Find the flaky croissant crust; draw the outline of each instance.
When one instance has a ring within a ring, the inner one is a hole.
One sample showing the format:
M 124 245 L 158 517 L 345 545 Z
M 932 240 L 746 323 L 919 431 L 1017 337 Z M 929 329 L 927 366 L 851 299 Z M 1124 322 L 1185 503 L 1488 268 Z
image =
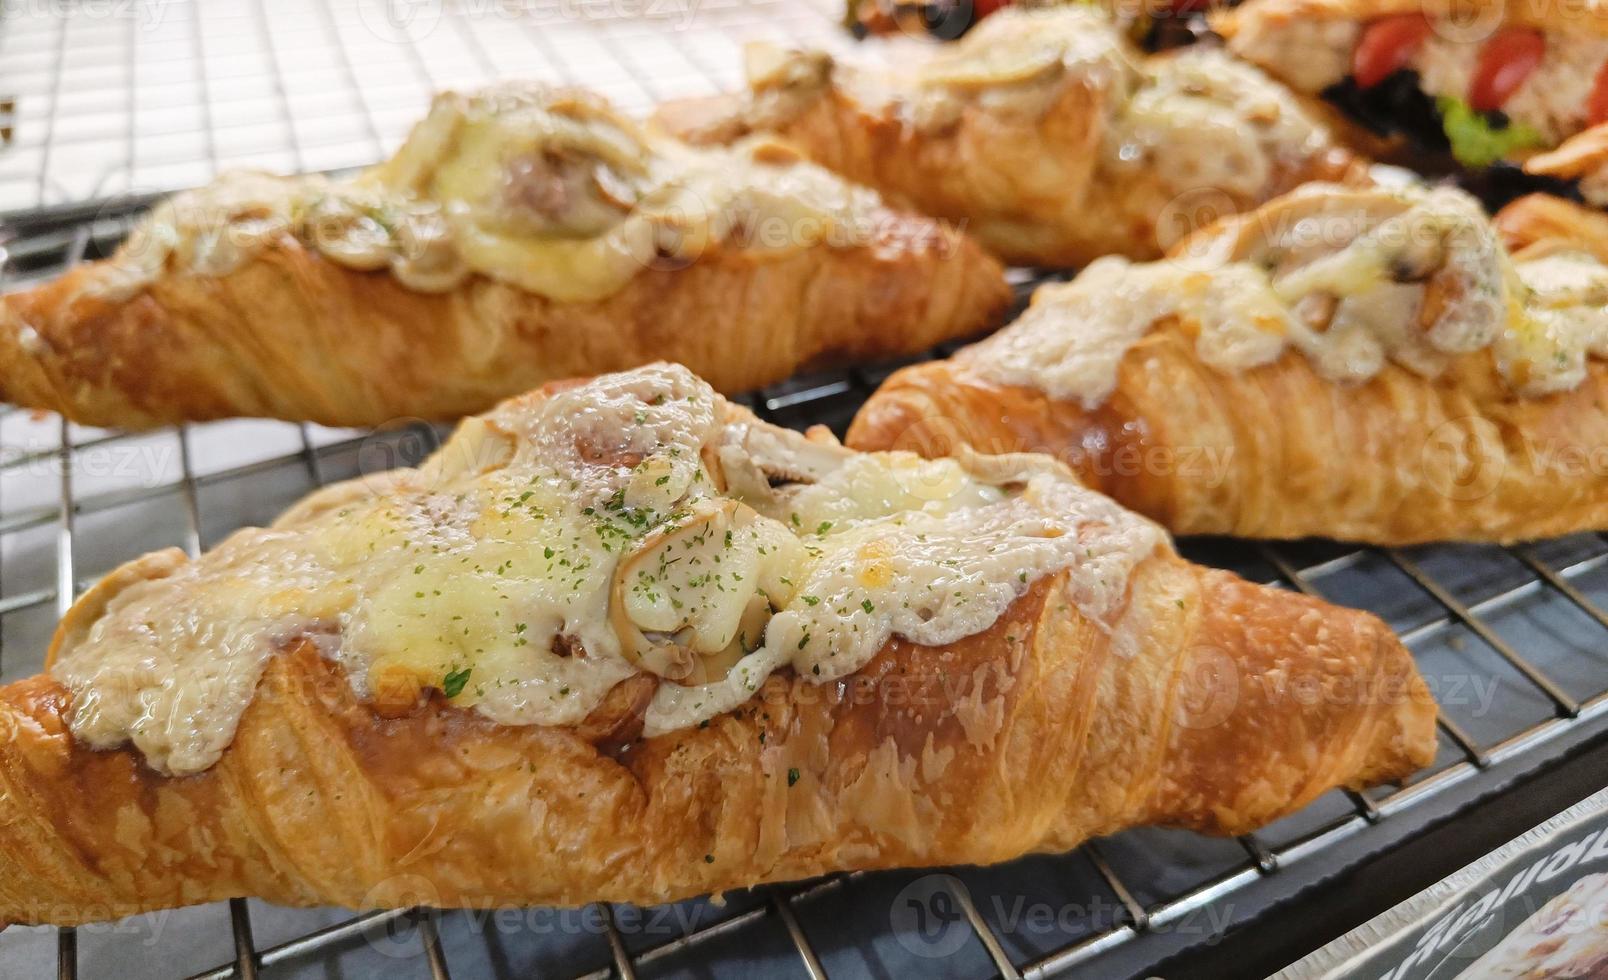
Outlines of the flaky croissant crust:
M 1198 325 L 1176 316 L 1163 318 L 1122 357 L 1114 393 L 1095 409 L 1027 387 L 997 384 L 961 357 L 909 366 L 888 378 L 855 418 L 846 442 L 861 450 L 902 449 L 934 457 L 962 443 L 983 452 L 1042 452 L 1058 457 L 1088 484 L 1180 534 L 1222 534 L 1281 539 L 1315 536 L 1391 545 L 1453 540 L 1510 542 L 1608 528 L 1608 365 L 1589 357 L 1584 380 L 1571 390 L 1541 397 L 1516 395 L 1487 348 L 1456 357 L 1442 375 L 1429 379 L 1389 361 L 1364 384 L 1344 384 L 1324 379 L 1305 356 L 1291 348 L 1271 364 L 1228 373 L 1202 363 L 1194 340 Z M 1540 249 L 1608 254 L 1608 219 L 1573 204 L 1538 196 L 1511 205 L 1494 222 L 1510 248 L 1530 246 L 1519 258 L 1541 255 Z M 1257 226 L 1253 216 L 1224 224 L 1244 234 Z
M 115 270 L 93 263 L 39 289 L 0 297 L 0 400 L 55 411 L 83 424 L 137 428 L 234 416 L 261 416 L 345 426 L 375 425 L 399 418 L 449 419 L 487 408 L 496 401 L 555 378 L 627 368 L 658 359 L 679 360 L 728 393 L 751 390 L 823 361 L 870 359 L 923 349 L 947 339 L 974 333 L 994 323 L 1011 298 L 999 266 L 966 238 L 930 220 L 887 212 L 874 241 L 852 248 L 817 247 L 779 254 L 720 249 L 683 268 L 646 269 L 606 300 L 560 303 L 477 275 L 445 295 L 414 292 L 385 272 L 358 272 L 339 266 L 286 236 L 233 273 L 214 278 L 172 271 L 127 300 L 101 294 Z
M 92 751 L 69 730 L 70 693 L 50 674 L 0 689 L 0 921 L 75 923 L 244 894 L 286 904 L 477 906 L 612 901 L 645 903 L 841 870 L 1001 861 L 1024 853 L 1065 850 L 1089 837 L 1142 823 L 1234 834 L 1254 829 L 1336 786 L 1360 787 L 1405 776 L 1433 756 L 1435 707 L 1406 650 L 1377 618 L 1188 564 L 1163 543 L 1132 572 L 1121 612 L 1106 626 L 1079 613 L 1065 571 L 1038 579 L 988 628 L 942 647 L 892 639 L 859 672 L 827 685 L 780 670 L 746 703 L 701 725 L 643 739 L 641 713 L 658 680 L 641 674 L 620 682 L 578 727 L 500 726 L 429 693 L 401 712 L 358 700 L 345 674 L 303 638 L 272 658 L 230 745 L 212 768 L 181 778 L 158 776 L 129 749 Z M 62 627 L 68 637 L 129 580 L 89 593 Z M 124 568 L 126 580 L 165 575 L 160 554 Z
M 644 903 L 846 869 L 1001 861 L 1027 852 L 1066 850 L 1087 837 L 1147 822 L 1242 833 L 1295 809 L 1335 785 L 1359 787 L 1404 776 L 1432 755 L 1434 708 L 1406 653 L 1378 620 L 1191 566 L 1170 555 L 1154 558 L 1136 574 L 1129 624 L 1116 629 L 1132 649 L 1070 611 L 1058 579 L 1042 580 L 990 629 L 942 649 L 894 641 L 849 684 L 823 687 L 778 673 L 749 704 L 700 728 L 620 746 L 620 729 L 503 728 L 432 699 L 404 718 L 383 718 L 355 699 L 340 672 L 306 645 L 272 663 L 231 747 L 213 770 L 177 780 L 154 775 L 128 751 L 97 752 L 76 744 L 65 726 L 67 693 L 47 675 L 0 688 L 0 903 L 0 919 L 66 924 L 246 894 L 285 904 L 481 906 L 626 901 Z
M 1051 103 L 1031 115 L 1001 111 L 970 101 L 953 123 L 930 131 L 912 127 L 905 109 L 868 102 L 830 76 L 796 108 L 772 118 L 757 112 L 754 93 L 669 103 L 658 109 L 657 125 L 693 143 L 727 143 L 753 132 L 772 132 L 800 148 L 811 160 L 921 212 L 959 222 L 988 249 L 1013 265 L 1078 267 L 1106 254 L 1153 259 L 1190 231 L 1224 214 L 1245 210 L 1310 180 L 1364 182 L 1366 166 L 1348 150 L 1332 143 L 1304 158 L 1277 160 L 1261 197 L 1253 197 L 1153 167 L 1112 171 L 1101 162 L 1116 155 L 1111 115 L 1125 96 L 1094 80 L 1068 80 Z M 899 74 L 892 85 L 912 99 L 920 92 L 912 79 Z M 1316 121 L 1335 122 L 1333 112 L 1300 99 Z M 1150 55 L 1153 64 L 1176 54 Z
M 1493 220 L 1507 247 L 1517 254 L 1531 248 L 1551 250 L 1566 249 L 1582 249 L 1608 264 L 1608 214 L 1565 199 L 1544 194 L 1531 194 L 1512 202 L 1497 213 Z
M 890 378 L 856 418 L 846 441 L 858 449 L 902 449 L 940 456 L 961 442 L 984 452 L 1045 451 L 1071 466 L 1085 482 L 1180 534 L 1220 534 L 1281 539 L 1315 536 L 1392 545 L 1452 540 L 1518 541 L 1608 527 L 1608 410 L 1608 366 L 1592 361 L 1585 381 L 1572 391 L 1539 399 L 1514 396 L 1482 352 L 1432 382 L 1392 364 L 1359 386 L 1343 386 L 1320 377 L 1301 354 L 1291 353 L 1270 365 L 1229 375 L 1200 363 L 1191 336 L 1163 326 L 1132 347 L 1121 364 L 1117 389 L 1104 405 L 1091 411 L 1028 388 L 995 385 L 956 361 L 907 367 Z

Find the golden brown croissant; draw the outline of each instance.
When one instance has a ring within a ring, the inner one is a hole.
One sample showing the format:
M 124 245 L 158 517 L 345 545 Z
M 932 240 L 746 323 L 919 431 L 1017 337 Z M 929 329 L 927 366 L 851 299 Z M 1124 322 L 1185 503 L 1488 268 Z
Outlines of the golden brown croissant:
M 880 73 L 836 64 L 826 54 L 752 47 L 748 66 L 750 91 L 739 97 L 665 105 L 657 118 L 661 125 L 691 141 L 724 143 L 757 131 L 783 136 L 817 162 L 921 212 L 959 221 L 988 248 L 1012 263 L 1051 266 L 1080 265 L 1107 253 L 1147 259 L 1216 217 L 1256 205 L 1307 180 L 1361 176 L 1362 169 L 1301 100 L 1251 67 L 1204 46 L 1147 58 L 1131 45 L 1106 15 L 1079 4 L 1045 10 L 1009 8 L 990 16 L 965 38 L 916 65 Z
M 131 427 L 241 415 L 367 426 L 400 417 L 455 418 L 554 378 L 625 368 L 663 357 L 691 365 L 724 392 L 751 390 L 823 359 L 863 359 L 911 352 L 992 326 L 1011 299 L 1000 267 L 963 236 L 939 223 L 889 210 L 869 191 L 846 184 L 771 141 L 755 140 L 728 151 L 696 150 L 644 134 L 594 95 L 507 85 L 469 95 L 444 94 L 394 158 L 351 182 L 239 174 L 161 205 L 113 259 L 74 270 L 57 283 L 0 300 L 0 400 L 54 410 L 83 423 Z
M 1083 488 L 1050 459 L 862 454 L 760 423 L 678 367 L 654 366 L 576 386 L 552 386 L 473 419 L 426 465 L 316 493 L 268 529 L 245 529 L 197 560 L 159 552 L 122 567 L 80 599 L 58 630 L 48 673 L 0 690 L 0 921 L 71 923 L 245 894 L 283 903 L 348 905 L 649 902 L 844 869 L 997 861 L 1145 823 L 1244 833 L 1334 788 L 1400 779 L 1433 756 L 1435 707 L 1407 652 L 1378 619 L 1183 562 L 1158 527 Z
M 1508 256 L 1475 201 L 1456 190 L 1350 190 L 1315 185 L 1203 233 L 1168 260 L 1144 266 L 1104 259 L 1067 285 L 1043 287 L 1019 322 L 946 361 L 917 365 L 894 374 L 863 408 L 847 436 L 852 447 L 942 454 L 959 442 L 985 452 L 1046 451 L 1068 463 L 1087 483 L 1178 532 L 1279 538 L 1322 536 L 1387 544 L 1445 540 L 1512 541 L 1608 527 L 1608 365 L 1608 268 L 1589 251 L 1564 244 Z
M 1306 95 L 1323 95 L 1376 133 L 1402 135 L 1411 146 L 1400 162 L 1421 166 L 1437 151 L 1475 169 L 1506 160 L 1534 173 L 1578 179 L 1579 173 L 1559 173 L 1595 142 L 1589 139 L 1561 158 L 1532 165 L 1526 160 L 1540 151 L 1567 146 L 1608 113 L 1608 4 L 1593 0 L 1571 3 L 1528 0 L 1250 0 L 1242 5 L 1213 13 L 1211 25 L 1227 37 L 1229 50 Z
M 1563 246 L 1578 248 L 1589 252 L 1603 262 L 1608 264 L 1608 214 L 1562 198 L 1543 194 L 1531 194 L 1510 203 L 1495 215 L 1494 222 L 1508 248 L 1515 252 L 1541 244 L 1550 250 Z

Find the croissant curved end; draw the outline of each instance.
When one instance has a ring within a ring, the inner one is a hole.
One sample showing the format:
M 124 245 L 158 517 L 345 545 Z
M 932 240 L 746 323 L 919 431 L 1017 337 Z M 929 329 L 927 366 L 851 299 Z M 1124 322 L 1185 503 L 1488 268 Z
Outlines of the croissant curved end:
M 105 614 L 110 603 L 127 589 L 139 583 L 168 577 L 190 560 L 183 550 L 172 547 L 144 555 L 120 565 L 78 598 L 58 625 L 47 652 L 44 666 L 48 669 L 85 637 L 96 621 Z

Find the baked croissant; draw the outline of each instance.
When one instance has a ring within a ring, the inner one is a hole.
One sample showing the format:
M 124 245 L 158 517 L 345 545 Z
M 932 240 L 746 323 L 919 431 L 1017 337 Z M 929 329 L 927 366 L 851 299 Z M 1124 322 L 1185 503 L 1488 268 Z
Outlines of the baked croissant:
M 1107 15 L 1079 4 L 1049 9 L 1008 8 L 990 16 L 964 38 L 916 64 L 879 71 L 836 63 L 824 53 L 751 46 L 747 66 L 750 91 L 740 96 L 669 104 L 656 117 L 661 126 L 693 142 L 729 142 L 757 132 L 779 134 L 820 164 L 922 212 L 956 220 L 996 254 L 1015 264 L 1076 267 L 1108 253 L 1148 259 L 1215 217 L 1256 205 L 1307 180 L 1362 177 L 1364 170 L 1302 101 L 1252 67 L 1203 46 L 1147 58 L 1132 45 Z
M 1456 189 L 1360 190 L 1314 185 L 1202 233 L 1165 261 L 1144 265 L 1102 259 L 1068 284 L 1042 287 L 1020 321 L 948 359 L 896 372 L 865 405 L 847 435 L 852 447 L 943 454 L 960 442 L 983 452 L 1046 451 L 1070 465 L 1086 483 L 1181 534 L 1209 533 L 1272 538 L 1320 536 L 1390 545 L 1442 540 L 1511 541 L 1608 527 L 1608 365 L 1608 269 L 1597 254 L 1557 241 L 1509 256 L 1475 200 Z
M 1562 198 L 1543 194 L 1530 194 L 1512 202 L 1496 214 L 1494 222 L 1508 248 L 1514 252 L 1544 243 L 1547 250 L 1562 247 L 1576 248 L 1591 253 L 1601 262 L 1608 263 L 1608 214 Z
M 1523 170 L 1530 174 L 1562 181 L 1572 185 L 1581 198 L 1597 208 L 1608 208 L 1608 123 L 1600 123 L 1571 137 L 1554 149 L 1528 157 L 1523 163 Z M 1605 68 L 1603 98 L 1608 112 L 1608 68 Z
M 1238 7 L 1214 12 L 1211 26 L 1226 36 L 1230 52 L 1259 66 L 1300 93 L 1324 97 L 1375 134 L 1399 137 L 1405 150 L 1403 162 L 1422 166 L 1430 155 L 1448 153 L 1465 167 L 1483 168 L 1502 161 L 1538 175 L 1580 180 L 1582 157 L 1594 155 L 1604 136 L 1588 137 L 1589 127 L 1608 121 L 1608 5 L 1596 0 L 1573 3 L 1519 0 L 1250 0 Z M 1581 191 L 1608 204 L 1608 176 L 1581 180 Z
M 352 181 L 239 173 L 161 204 L 111 260 L 76 269 L 54 284 L 0 300 L 0 400 L 58 411 L 78 422 L 132 428 L 229 416 L 266 416 L 357 427 L 401 417 L 457 418 L 550 379 L 620 369 L 667 357 L 688 364 L 725 392 L 752 390 L 823 359 L 859 360 L 916 351 L 993 326 L 1012 297 L 998 265 L 951 227 L 885 208 L 874 192 L 848 185 L 773 141 L 757 139 L 727 150 L 697 150 L 645 133 L 593 94 L 525 85 L 441 95 L 395 156 Z
M 287 904 L 484 906 L 508 903 L 650 902 L 845 869 L 999 861 L 1144 823 L 1244 833 L 1331 789 L 1401 779 L 1433 756 L 1435 709 L 1407 651 L 1378 619 L 1184 562 L 1158 527 L 1084 488 L 1050 459 L 852 454 L 822 432 L 806 437 L 761 423 L 679 367 L 661 365 L 536 392 L 473 418 L 424 466 L 337 486 L 311 496 L 268 529 L 244 529 L 198 559 L 158 552 L 118 569 L 78 601 L 57 631 L 48 673 L 0 689 L 0 922 L 72 923 L 245 894 Z

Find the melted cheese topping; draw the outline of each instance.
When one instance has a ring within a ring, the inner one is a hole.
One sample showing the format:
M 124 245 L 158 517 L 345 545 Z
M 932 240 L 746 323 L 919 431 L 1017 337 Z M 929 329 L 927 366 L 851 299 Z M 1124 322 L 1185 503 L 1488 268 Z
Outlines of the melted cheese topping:
M 1587 357 L 1608 357 L 1608 267 L 1586 252 L 1560 251 L 1517 263 L 1517 274 L 1529 291 L 1526 313 L 1496 348 L 1499 363 L 1505 375 L 1527 379 L 1527 389 L 1536 393 L 1571 390 L 1585 379 Z
M 988 17 L 962 39 L 909 66 L 897 64 L 875 68 L 835 64 L 825 53 L 763 47 L 750 52 L 749 84 L 754 94 L 747 123 L 758 128 L 781 128 L 835 83 L 862 107 L 921 132 L 938 132 L 954 126 L 970 110 L 1000 118 L 1033 122 L 1049 111 L 1073 88 L 1104 94 L 1100 166 L 1115 174 L 1145 173 L 1181 190 L 1210 186 L 1240 195 L 1263 196 L 1279 166 L 1306 159 L 1332 142 L 1328 133 L 1289 92 L 1255 68 L 1208 48 L 1193 48 L 1165 56 L 1146 57 L 1129 42 L 1108 14 L 1078 4 L 1048 8 L 1010 7 Z M 1059 180 L 1060 169 L 1049 169 L 1045 181 Z
M 685 264 L 724 243 L 778 254 L 823 243 L 843 247 L 868 242 L 880 202 L 874 192 L 848 184 L 776 143 L 754 138 L 729 148 L 697 149 L 643 132 L 596 96 L 529 85 L 507 85 L 469 94 L 443 93 L 394 157 L 350 181 L 237 172 L 160 204 L 117 256 L 102 292 L 120 296 L 142 289 L 172 264 L 197 275 L 225 276 L 286 234 L 350 269 L 389 270 L 407 287 L 424 292 L 449 291 L 475 272 L 560 301 L 593 301 L 614 293 L 641 270 L 659 263 Z
M 270 657 L 306 639 L 344 667 L 355 692 L 385 708 L 411 708 L 430 687 L 504 725 L 574 725 L 584 720 L 620 681 L 645 672 L 660 679 L 642 722 L 648 736 L 691 726 L 746 701 L 769 674 L 784 667 L 820 683 L 857 671 L 895 635 L 939 645 L 988 628 L 1036 579 L 1070 569 L 1068 595 L 1087 616 L 1109 623 L 1124 604 L 1128 571 L 1166 540 L 1158 528 L 1086 489 L 1046 457 L 926 461 L 907 454 L 859 454 L 760 423 L 678 366 L 654 366 L 601 379 L 539 400 L 516 400 L 466 424 L 425 466 L 322 490 L 267 529 L 242 530 L 196 561 L 120 571 L 63 638 L 53 672 L 73 693 L 72 734 L 96 748 L 132 742 L 156 770 L 179 775 L 208 768 L 227 747 Z
M 1076 399 L 1092 410 L 1115 390 L 1119 365 L 1133 345 L 1158 324 L 1172 321 L 1193 334 L 1200 360 L 1228 374 L 1274 362 L 1292 347 L 1307 356 L 1320 375 L 1338 382 L 1366 382 L 1390 360 L 1429 378 L 1439 375 L 1455 356 L 1490 349 L 1503 376 L 1519 394 L 1540 395 L 1576 387 L 1584 377 L 1586 356 L 1603 353 L 1608 269 L 1587 255 L 1568 253 L 1511 262 L 1475 200 L 1454 189 L 1347 190 L 1333 186 L 1311 185 L 1196 240 L 1189 255 L 1145 265 L 1104 257 L 1066 285 L 1042 287 L 1017 323 L 957 356 L 997 383 L 1038 388 L 1059 399 Z
M 1330 141 L 1329 134 L 1312 118 L 1289 91 L 1250 66 L 1212 48 L 1195 47 L 1148 61 L 1147 77 L 1116 115 L 1116 138 L 1106 143 L 1111 167 L 1160 173 L 1174 187 L 1209 187 L 1244 196 L 1256 196 L 1272 183 L 1277 166 L 1290 166 L 1321 151 Z
M 968 105 L 1009 116 L 1035 118 L 1050 108 L 1072 84 L 1123 95 L 1138 81 L 1140 57 L 1106 15 L 1086 7 L 1062 8 L 1011 8 L 987 19 L 957 43 L 944 46 L 937 55 L 916 66 L 913 86 L 896 109 L 918 130 L 940 129 L 956 123 Z
M 842 63 L 823 51 L 756 42 L 745 47 L 745 73 L 751 96 L 742 113 L 749 129 L 784 128 L 835 84 L 868 112 L 895 119 L 919 132 L 936 132 L 954 125 L 969 106 L 1010 118 L 1037 118 L 1061 97 L 1069 84 L 1124 93 L 1136 82 L 1139 55 L 1104 14 L 1082 7 L 1033 8 L 1011 7 L 983 21 L 959 41 L 941 46 L 884 44 L 877 51 L 884 56 Z

